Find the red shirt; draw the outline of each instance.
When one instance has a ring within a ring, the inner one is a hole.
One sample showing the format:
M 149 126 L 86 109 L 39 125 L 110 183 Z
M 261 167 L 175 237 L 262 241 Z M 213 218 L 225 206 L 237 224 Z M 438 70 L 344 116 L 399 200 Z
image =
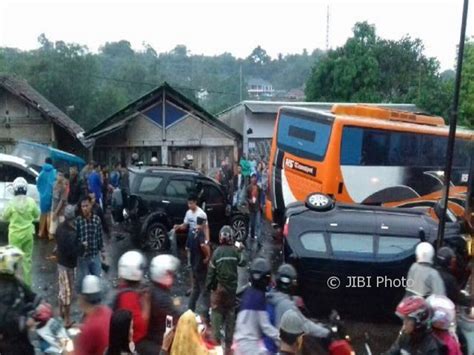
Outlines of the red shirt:
M 93 312 L 85 317 L 84 322 L 81 328 L 81 333 L 77 336 L 75 344 L 75 355 L 103 355 L 105 350 L 108 346 L 109 340 L 109 329 L 112 312 L 107 306 L 98 306 Z
M 132 313 L 133 321 L 133 340 L 136 344 L 145 337 L 148 331 L 148 322 L 144 318 L 142 312 L 141 300 L 141 296 L 138 292 L 134 291 L 124 291 L 118 296 L 117 303 L 117 309 L 126 309 Z

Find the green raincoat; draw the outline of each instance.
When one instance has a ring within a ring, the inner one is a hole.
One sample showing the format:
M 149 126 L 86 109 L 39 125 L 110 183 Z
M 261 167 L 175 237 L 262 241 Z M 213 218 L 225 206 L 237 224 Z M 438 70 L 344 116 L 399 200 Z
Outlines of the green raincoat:
M 18 195 L 11 200 L 6 207 L 3 214 L 3 219 L 9 223 L 8 240 L 9 244 L 17 247 L 24 252 L 23 265 L 23 274 L 24 282 L 30 286 L 31 286 L 31 274 L 32 254 L 35 228 L 33 222 L 39 219 L 40 211 L 37 203 L 30 197 L 23 195 Z

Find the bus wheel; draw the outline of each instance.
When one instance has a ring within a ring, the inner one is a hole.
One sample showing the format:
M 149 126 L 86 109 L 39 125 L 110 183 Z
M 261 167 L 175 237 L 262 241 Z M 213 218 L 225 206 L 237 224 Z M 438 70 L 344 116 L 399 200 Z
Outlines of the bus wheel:
M 320 193 L 313 193 L 308 195 L 305 202 L 306 202 L 306 206 L 310 209 L 316 211 L 327 211 L 333 208 L 335 204 L 334 200 L 330 197 L 324 194 Z

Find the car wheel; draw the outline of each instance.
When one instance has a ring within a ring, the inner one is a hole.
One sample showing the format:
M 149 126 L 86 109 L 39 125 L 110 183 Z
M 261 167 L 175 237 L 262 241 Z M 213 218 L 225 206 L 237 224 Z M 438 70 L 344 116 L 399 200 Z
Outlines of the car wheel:
M 332 209 L 334 206 L 334 200 L 330 197 L 324 194 L 320 193 L 313 193 L 309 195 L 308 195 L 306 199 L 306 206 L 310 209 L 316 211 L 326 211 Z
M 243 216 L 234 216 L 231 222 L 231 226 L 234 232 L 234 239 L 237 241 L 245 241 L 248 231 L 248 224 L 246 220 Z
M 155 251 L 162 251 L 166 250 L 167 246 L 168 239 L 167 234 L 168 232 L 166 227 L 160 223 L 156 222 L 151 224 L 147 229 L 146 235 L 146 239 L 144 242 L 145 246 L 148 250 Z

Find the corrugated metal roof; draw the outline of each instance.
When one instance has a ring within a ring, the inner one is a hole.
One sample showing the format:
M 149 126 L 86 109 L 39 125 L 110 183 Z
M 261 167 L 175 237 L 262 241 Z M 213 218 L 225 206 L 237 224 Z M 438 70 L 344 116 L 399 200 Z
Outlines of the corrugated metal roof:
M 9 75 L 0 75 L 0 87 L 4 88 L 12 94 L 20 98 L 20 99 L 33 107 L 49 118 L 55 123 L 62 127 L 70 134 L 77 138 L 77 135 L 84 132 L 83 128 L 33 88 L 26 80 Z
M 261 114 L 267 113 L 276 114 L 281 106 L 302 107 L 312 109 L 327 110 L 331 110 L 332 106 L 336 103 L 332 102 L 287 102 L 279 101 L 281 102 L 261 101 L 243 101 L 243 103 L 252 113 Z M 421 111 L 413 104 L 395 104 L 373 103 L 371 104 L 363 104 L 366 105 L 371 105 L 386 108 L 398 109 L 403 111 L 414 112 Z M 342 105 L 350 103 L 338 103 Z
M 323 110 L 330 110 L 334 104 L 349 105 L 353 105 L 354 103 L 319 102 L 307 102 L 285 101 L 259 101 L 245 100 L 228 108 L 225 110 L 217 114 L 217 117 L 222 116 L 233 110 L 243 106 L 250 110 L 253 114 L 276 114 L 279 108 L 283 106 L 302 107 Z M 377 106 L 385 108 L 397 109 L 402 111 L 413 112 L 419 112 L 421 111 L 415 104 L 393 104 L 381 103 L 379 104 L 375 103 L 368 104 L 360 103 L 360 104 Z

